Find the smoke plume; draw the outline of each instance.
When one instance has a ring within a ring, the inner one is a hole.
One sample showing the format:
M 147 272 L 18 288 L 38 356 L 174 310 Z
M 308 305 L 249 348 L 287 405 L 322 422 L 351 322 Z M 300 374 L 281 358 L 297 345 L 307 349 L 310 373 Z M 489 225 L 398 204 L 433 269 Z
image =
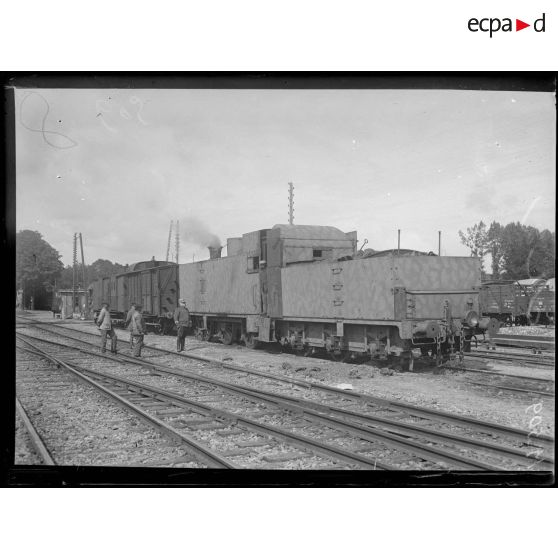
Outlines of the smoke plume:
M 218 236 L 210 231 L 207 226 L 203 224 L 200 220 L 194 217 L 189 217 L 184 219 L 180 219 L 179 225 L 182 238 L 187 242 L 193 243 L 205 248 L 209 247 L 213 248 L 217 248 L 222 245 Z

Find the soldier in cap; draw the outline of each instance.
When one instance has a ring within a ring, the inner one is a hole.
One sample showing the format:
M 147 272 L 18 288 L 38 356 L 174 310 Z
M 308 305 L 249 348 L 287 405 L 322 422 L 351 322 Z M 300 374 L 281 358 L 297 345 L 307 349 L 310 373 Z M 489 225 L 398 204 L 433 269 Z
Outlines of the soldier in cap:
M 133 356 L 137 357 L 141 356 L 141 349 L 143 345 L 143 341 L 146 330 L 144 319 L 141 313 L 142 309 L 142 304 L 136 304 L 134 312 L 131 317 L 130 324 L 130 328 L 132 339 L 131 348 L 133 352 Z
M 132 347 L 133 340 L 131 320 L 136 308 L 136 303 L 132 302 L 124 323 L 124 327 L 130 331 L 130 347 Z
M 111 337 L 111 352 L 116 354 L 117 350 L 117 337 L 112 325 L 109 308 L 109 304 L 106 302 L 102 302 L 102 308 L 96 320 L 96 323 L 101 333 L 101 350 L 104 354 L 106 351 L 106 346 L 107 336 Z
M 180 299 L 179 304 L 174 313 L 174 318 L 175 324 L 177 328 L 177 352 L 182 352 L 184 349 L 186 330 L 190 325 L 190 316 L 184 299 Z

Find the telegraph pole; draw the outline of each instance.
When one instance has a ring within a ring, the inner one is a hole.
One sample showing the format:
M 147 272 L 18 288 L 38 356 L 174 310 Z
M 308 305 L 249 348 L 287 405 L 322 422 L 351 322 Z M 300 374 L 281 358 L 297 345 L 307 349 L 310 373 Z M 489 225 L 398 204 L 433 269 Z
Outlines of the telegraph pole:
M 292 225 L 294 224 L 294 187 L 292 182 L 289 182 L 289 224 Z
M 86 275 L 86 271 L 84 259 L 84 253 L 83 248 L 82 233 L 79 233 L 79 237 L 81 254 L 82 276 L 82 288 L 84 291 L 84 303 L 87 308 L 87 290 Z M 86 308 L 80 308 L 80 312 L 82 319 L 85 319 L 85 314 Z
M 173 220 L 171 220 L 170 223 L 169 229 L 167 246 L 166 257 L 165 261 L 169 261 L 170 253 L 171 238 L 172 234 L 173 226 Z
M 176 258 L 176 263 L 179 264 L 179 246 L 180 242 L 179 233 L 179 220 L 177 220 L 176 223 L 176 234 L 175 238 Z
M 78 263 L 77 256 L 77 233 L 74 233 L 73 242 L 73 263 L 72 286 L 72 318 L 75 311 L 76 299 L 76 293 L 77 267 Z

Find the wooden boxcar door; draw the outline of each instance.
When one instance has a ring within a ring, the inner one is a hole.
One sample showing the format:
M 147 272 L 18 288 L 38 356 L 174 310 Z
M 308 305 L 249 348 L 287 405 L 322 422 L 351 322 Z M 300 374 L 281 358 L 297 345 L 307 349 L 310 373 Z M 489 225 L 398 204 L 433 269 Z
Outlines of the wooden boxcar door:
M 160 316 L 160 270 L 157 266 L 157 268 L 150 269 L 152 294 L 151 299 L 151 305 L 152 309 L 151 312 L 153 315 Z
M 109 299 L 110 308 L 113 312 L 117 310 L 118 303 L 117 288 L 117 281 L 115 276 L 110 277 L 110 301 Z
M 178 305 L 178 266 L 167 266 L 159 269 L 159 292 L 160 308 L 161 316 L 169 312 L 173 312 Z
M 152 312 L 152 287 L 151 283 L 152 275 L 150 270 L 146 270 L 141 273 L 142 295 L 143 312 L 151 314 Z

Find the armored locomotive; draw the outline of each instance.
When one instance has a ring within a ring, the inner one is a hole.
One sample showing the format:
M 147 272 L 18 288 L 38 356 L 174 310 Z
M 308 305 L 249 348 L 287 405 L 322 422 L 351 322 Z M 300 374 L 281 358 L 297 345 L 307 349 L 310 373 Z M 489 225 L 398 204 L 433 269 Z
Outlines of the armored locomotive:
M 307 354 L 323 351 L 336 358 L 358 355 L 386 358 L 393 356 L 399 357 L 407 368 L 412 368 L 414 354 L 430 355 L 439 363 L 444 359 L 469 350 L 472 335 L 498 332 L 498 320 L 480 316 L 479 295 L 481 281 L 479 259 L 467 257 L 444 257 L 392 251 L 358 257 L 356 232 L 345 233 L 334 227 L 291 225 L 276 225 L 270 229 L 260 230 L 227 240 L 227 257 L 221 257 L 220 249 L 210 249 L 210 260 L 179 265 L 180 296 L 186 300 L 197 336 L 202 339 L 216 338 L 227 344 L 243 340 L 250 348 L 262 343 L 278 342 L 287 347 Z

